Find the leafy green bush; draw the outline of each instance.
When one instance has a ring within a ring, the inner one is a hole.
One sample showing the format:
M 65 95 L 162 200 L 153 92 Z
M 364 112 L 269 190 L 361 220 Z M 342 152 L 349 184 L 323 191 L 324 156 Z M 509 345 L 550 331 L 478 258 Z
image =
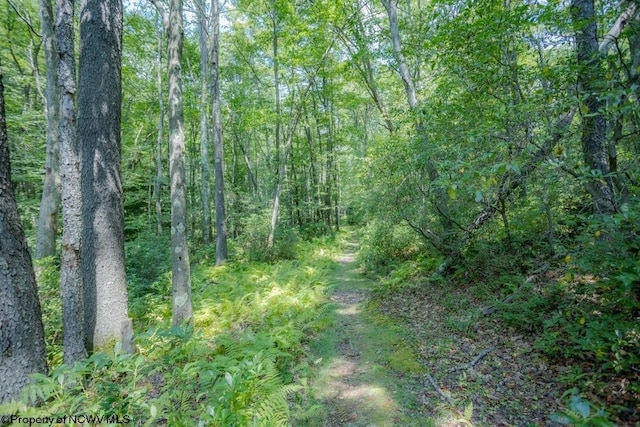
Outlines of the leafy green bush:
M 323 222 L 311 222 L 303 225 L 300 229 L 300 233 L 301 237 L 305 240 L 310 241 L 315 238 L 326 236 L 334 236 L 334 231 L 330 226 Z
M 415 232 L 404 226 L 395 224 L 389 221 L 376 219 L 372 221 L 363 229 L 360 241 L 360 248 L 357 255 L 358 260 L 366 270 L 373 271 L 379 271 L 383 270 L 392 264 L 410 259 L 416 255 L 423 249 L 420 241 Z
M 276 228 L 273 245 L 272 249 L 268 247 L 268 238 L 270 230 L 270 219 L 271 211 L 265 210 L 260 213 L 250 215 L 243 221 L 242 234 L 238 239 L 239 245 L 249 261 L 272 262 L 277 260 L 296 259 L 296 247 L 299 239 L 294 229 L 280 222 Z
M 151 232 L 139 233 L 138 237 L 125 243 L 126 263 L 127 278 L 130 283 L 132 282 L 141 288 L 133 287 L 129 291 L 138 292 L 142 294 L 147 293 L 146 287 L 157 281 L 160 276 L 171 270 L 171 243 L 170 236 L 166 234 L 158 235 Z

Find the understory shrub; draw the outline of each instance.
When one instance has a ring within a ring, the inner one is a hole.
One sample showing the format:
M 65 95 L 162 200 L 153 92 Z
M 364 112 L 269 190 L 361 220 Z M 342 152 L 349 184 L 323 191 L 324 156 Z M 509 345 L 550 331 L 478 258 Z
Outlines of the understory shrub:
M 412 258 L 423 250 L 422 243 L 415 232 L 407 227 L 402 225 L 395 224 L 390 221 L 375 219 L 368 224 L 362 231 L 360 242 L 360 248 L 357 255 L 359 263 L 368 271 L 373 271 L 384 272 L 392 265 Z
M 238 239 L 239 245 L 244 252 L 244 254 L 249 261 L 272 262 L 277 260 L 296 259 L 296 247 L 299 240 L 298 236 L 295 230 L 283 221 L 277 225 L 274 237 L 274 243 L 272 248 L 268 248 L 268 238 L 270 230 L 271 210 L 265 210 L 260 213 L 253 214 L 244 219 L 242 228 L 243 232 Z
M 168 275 L 162 275 L 147 287 L 148 293 L 130 293 L 130 312 L 134 318 L 136 355 L 122 355 L 118 348 L 95 353 L 71 366 L 63 365 L 61 343 L 48 343 L 50 374 L 35 375 L 33 383 L 25 390 L 22 401 L 0 405 L 0 414 L 24 417 L 37 416 L 92 415 L 92 420 L 78 418 L 67 423 L 110 425 L 121 423 L 136 425 L 275 426 L 289 425 L 310 399 L 307 378 L 310 372 L 307 356 L 309 340 L 329 323 L 331 306 L 327 304 L 325 273 L 332 267 L 337 245 L 333 238 L 300 243 L 300 255 L 297 260 L 268 263 L 228 263 L 216 268 L 209 263 L 196 264 L 192 270 L 192 284 L 194 300 L 194 327 L 168 327 L 170 316 L 170 281 Z M 45 325 L 56 325 L 46 334 L 61 340 L 59 297 L 57 293 L 57 265 L 45 265 L 40 277 Z
M 300 234 L 303 239 L 309 241 L 313 240 L 315 238 L 327 236 L 333 236 L 334 232 L 332 228 L 324 222 L 311 222 L 303 225 L 300 229 Z
M 570 230 L 574 237 L 566 237 L 564 244 L 575 249 L 556 261 L 551 282 L 526 286 L 518 290 L 511 303 L 499 305 L 498 316 L 515 328 L 535 335 L 537 348 L 552 358 L 588 371 L 589 375 L 568 375 L 565 379 L 571 386 L 577 386 L 622 409 L 620 415 L 629 409 L 640 407 L 640 377 L 637 370 L 640 365 L 640 327 L 637 320 L 640 315 L 640 265 L 639 212 L 627 206 L 620 213 L 607 217 L 585 217 L 578 221 L 579 229 Z

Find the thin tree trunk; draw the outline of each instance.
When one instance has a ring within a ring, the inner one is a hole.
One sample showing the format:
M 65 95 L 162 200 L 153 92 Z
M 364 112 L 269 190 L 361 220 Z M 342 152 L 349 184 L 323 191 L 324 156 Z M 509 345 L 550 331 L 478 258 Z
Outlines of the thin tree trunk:
M 598 214 L 616 212 L 615 201 L 612 179 L 608 175 L 610 170 L 606 142 L 606 120 L 601 110 L 604 105 L 599 92 L 599 86 L 605 81 L 604 72 L 600 59 L 597 35 L 597 25 L 593 0 L 573 0 L 571 4 L 571 13 L 576 36 L 576 50 L 579 69 L 578 74 L 578 80 L 582 97 L 582 131 L 582 148 L 585 165 L 591 170 L 598 174 L 587 181 L 587 188 L 592 197 L 594 213 Z
M 159 109 L 159 114 L 157 130 L 156 157 L 156 174 L 154 184 L 154 198 L 156 218 L 156 225 L 157 235 L 161 235 L 163 231 L 162 220 L 161 187 L 163 173 L 162 168 L 162 153 L 164 142 L 164 98 L 162 86 L 162 50 L 163 46 L 162 39 L 163 37 L 162 32 L 159 28 L 158 33 L 158 49 L 156 58 L 157 76 L 157 90 Z
M 59 133 L 61 158 L 63 235 L 62 233 L 60 287 L 62 302 L 63 339 L 64 362 L 70 364 L 86 357 L 85 333 L 84 295 L 81 265 L 82 207 L 80 160 L 76 135 L 76 118 L 75 95 L 76 91 L 74 37 L 73 19 L 74 15 L 74 0 L 58 0 L 56 11 L 56 24 L 55 28 L 58 47 L 58 81 L 60 85 L 60 110 Z
M 429 179 L 432 183 L 436 181 L 439 175 L 430 153 L 430 145 L 427 134 L 425 125 L 420 112 L 414 84 L 402 51 L 399 29 L 397 11 L 397 0 L 382 0 L 383 5 L 387 11 L 392 39 L 392 44 L 399 71 L 405 90 L 409 107 L 413 113 L 417 115 L 416 126 L 419 139 L 421 143 L 427 172 Z M 435 192 L 435 206 L 441 217 L 441 222 L 445 232 L 448 235 L 451 231 L 453 225 L 450 219 L 448 203 L 448 196 L 446 190 L 436 185 Z M 444 241 L 446 246 L 447 236 L 446 235 Z
M 206 2 L 203 0 L 199 0 L 197 8 L 201 73 L 200 112 L 200 143 L 201 165 L 201 181 L 202 225 L 203 243 L 207 246 L 212 240 L 210 189 L 210 174 L 208 126 L 207 81 L 207 64 L 208 60 L 206 26 Z
M 21 225 L 11 177 L 11 169 L 6 124 L 4 93 L 1 67 L 0 69 L 0 249 L 0 333 L 0 404 L 19 397 L 21 390 L 30 381 L 29 375 L 33 373 L 46 373 L 47 369 L 43 326 L 35 276 L 29 252 Z
M 216 265 L 220 265 L 226 261 L 228 257 L 227 242 L 227 229 L 224 190 L 224 175 L 223 164 L 224 158 L 223 147 L 219 83 L 219 41 L 220 35 L 219 26 L 220 14 L 218 0 L 212 0 L 212 30 L 211 53 L 211 72 L 213 119 L 214 161 L 215 187 L 216 225 Z
M 172 278 L 172 321 L 173 325 L 191 324 L 193 315 L 188 244 L 187 239 L 186 178 L 184 155 L 185 147 L 182 82 L 182 69 L 181 64 L 183 44 L 183 7 L 182 0 L 170 0 L 168 13 L 158 0 L 152 0 L 154 4 L 163 17 L 164 26 L 168 36 L 169 113 L 169 154 L 171 201 Z
M 57 64 L 56 45 L 53 24 L 53 12 L 50 0 L 40 0 L 40 7 L 42 27 L 42 34 L 45 56 L 46 71 L 45 110 L 47 121 L 47 138 L 45 168 L 45 175 L 37 229 L 35 253 L 35 258 L 38 259 L 55 255 L 56 249 L 56 240 L 60 199 L 59 147 L 58 142 L 59 98 L 57 75 Z
M 279 68 L 278 45 L 278 19 L 275 1 L 274 0 L 272 14 L 272 43 L 273 65 L 275 96 L 275 113 L 276 117 L 275 130 L 275 138 L 274 161 L 276 177 L 276 186 L 279 179 L 278 174 L 280 170 L 280 155 L 281 123 L 281 98 L 279 80 Z
M 85 307 L 86 344 L 89 350 L 102 346 L 114 339 L 127 348 L 130 343 L 123 342 L 123 327 L 130 324 L 127 313 L 128 307 L 124 255 L 124 217 L 120 151 L 121 147 L 121 102 L 122 98 L 121 71 L 123 11 L 121 0 L 106 0 L 102 2 L 82 0 L 80 11 L 80 40 L 77 135 L 81 156 L 81 178 L 83 230 L 81 252 Z

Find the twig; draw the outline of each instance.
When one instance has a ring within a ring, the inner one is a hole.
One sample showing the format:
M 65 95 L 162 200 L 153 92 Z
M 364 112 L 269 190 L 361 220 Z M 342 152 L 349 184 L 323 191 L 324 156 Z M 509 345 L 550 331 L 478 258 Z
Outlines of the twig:
M 467 364 L 451 369 L 450 372 L 454 372 L 462 370 L 468 370 L 473 368 L 485 357 L 493 350 L 493 346 L 483 350 Z
M 431 375 L 427 373 L 426 375 L 428 380 L 435 390 L 447 403 L 453 407 L 455 407 L 455 402 L 441 390 Z
M 476 364 L 477 364 L 494 349 L 491 347 L 484 350 L 479 354 L 468 364 L 468 368 L 474 368 Z

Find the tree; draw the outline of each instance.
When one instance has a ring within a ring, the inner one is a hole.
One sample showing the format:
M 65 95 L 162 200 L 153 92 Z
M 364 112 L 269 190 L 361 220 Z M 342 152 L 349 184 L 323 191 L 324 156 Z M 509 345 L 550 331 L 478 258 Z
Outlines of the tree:
M 172 321 L 174 325 L 180 325 L 184 323 L 191 323 L 193 312 L 191 294 L 191 285 L 189 255 L 187 239 L 186 178 L 184 157 L 185 151 L 184 123 L 183 116 L 182 71 L 181 62 L 182 56 L 184 31 L 183 26 L 183 7 L 182 0 L 170 0 L 168 12 L 159 0 L 152 0 L 162 17 L 164 27 L 168 37 L 168 44 L 169 114 L 169 148 L 171 207 L 172 273 Z
M 224 191 L 224 172 L 223 168 L 224 157 L 222 133 L 222 120 L 220 103 L 219 62 L 220 16 L 220 12 L 218 0 L 212 0 L 211 11 L 212 22 L 211 49 L 211 84 L 213 115 L 214 170 L 215 180 L 216 232 L 216 265 L 219 265 L 228 259 L 227 248 L 227 232 L 226 213 Z
M 399 73 L 403 83 L 405 90 L 409 107 L 411 111 L 416 117 L 416 127 L 421 148 L 426 167 L 428 178 L 432 184 L 440 177 L 432 154 L 431 144 L 427 135 L 426 125 L 422 116 L 427 112 L 419 111 L 419 107 L 416 90 L 413 79 L 402 51 L 397 12 L 397 0 L 381 1 L 387 12 L 392 40 L 392 46 Z M 435 184 L 435 199 L 434 204 L 437 211 L 439 213 L 445 234 L 444 239 L 430 239 L 430 241 L 438 246 L 440 250 L 446 253 L 456 248 L 450 248 L 447 242 L 453 226 L 450 216 L 447 192 L 437 184 Z M 435 242 L 441 241 L 445 244 Z
M 162 221 L 161 186 L 163 173 L 162 160 L 162 151 L 164 140 L 164 119 L 165 111 L 164 107 L 162 83 L 162 23 L 160 23 L 157 36 L 157 47 L 156 62 L 157 72 L 156 81 L 159 112 L 157 128 L 157 135 L 155 155 L 155 166 L 154 193 L 153 195 L 154 199 L 156 222 L 156 229 L 157 235 L 161 235 L 163 230 Z
M 113 339 L 122 341 L 123 329 L 130 328 L 130 321 L 127 316 L 128 308 L 124 256 L 124 217 L 120 157 L 121 131 L 121 101 L 122 97 L 121 78 L 123 10 L 120 0 L 108 0 L 104 2 L 82 0 L 80 8 L 80 41 L 77 134 L 81 155 L 81 180 L 83 229 L 81 251 L 85 309 L 86 343 L 88 349 L 101 346 Z M 131 344 L 123 342 L 123 349 Z
M 16 398 L 22 389 L 29 381 L 30 373 L 46 373 L 46 359 L 43 327 L 34 271 L 20 222 L 11 176 L 11 172 L 5 110 L 3 76 L 0 67 L 0 326 L 0 403 Z
M 196 5 L 196 11 L 198 23 L 198 37 L 201 69 L 200 84 L 200 101 L 199 105 L 200 113 L 200 147 L 202 183 L 201 193 L 202 213 L 202 223 L 203 243 L 208 244 L 212 241 L 210 190 L 209 134 L 208 120 L 207 79 L 207 69 L 209 53 L 208 51 L 207 28 L 206 1 L 199 0 Z M 213 69 L 211 74 L 214 75 Z
M 57 80 L 60 85 L 60 112 L 58 128 L 61 160 L 63 229 L 61 251 L 60 287 L 62 302 L 63 340 L 64 358 L 66 364 L 86 357 L 85 340 L 84 296 L 81 260 L 82 218 L 82 199 L 80 179 L 80 159 L 77 145 L 75 96 L 76 92 L 74 37 L 73 19 L 74 15 L 74 0 L 58 0 L 56 8 L 56 17 L 55 30 L 57 38 L 58 76 Z
M 587 182 L 587 188 L 592 198 L 594 213 L 614 213 L 616 209 L 612 178 L 608 176 L 610 171 L 606 140 L 606 119 L 602 111 L 605 104 L 599 89 L 605 80 L 599 48 L 594 0 L 572 0 L 570 8 L 576 36 L 576 49 L 578 65 L 578 80 L 580 88 L 582 104 L 581 110 L 582 116 L 582 149 L 585 165 L 589 170 L 590 177 Z
M 36 259 L 54 255 L 56 251 L 56 240 L 60 199 L 59 187 L 60 183 L 59 162 L 58 130 L 59 102 L 57 74 L 56 38 L 54 32 L 54 20 L 51 0 L 40 0 L 41 24 L 41 30 L 44 47 L 46 71 L 45 108 L 47 123 L 47 136 L 45 174 L 37 229 L 35 253 Z

